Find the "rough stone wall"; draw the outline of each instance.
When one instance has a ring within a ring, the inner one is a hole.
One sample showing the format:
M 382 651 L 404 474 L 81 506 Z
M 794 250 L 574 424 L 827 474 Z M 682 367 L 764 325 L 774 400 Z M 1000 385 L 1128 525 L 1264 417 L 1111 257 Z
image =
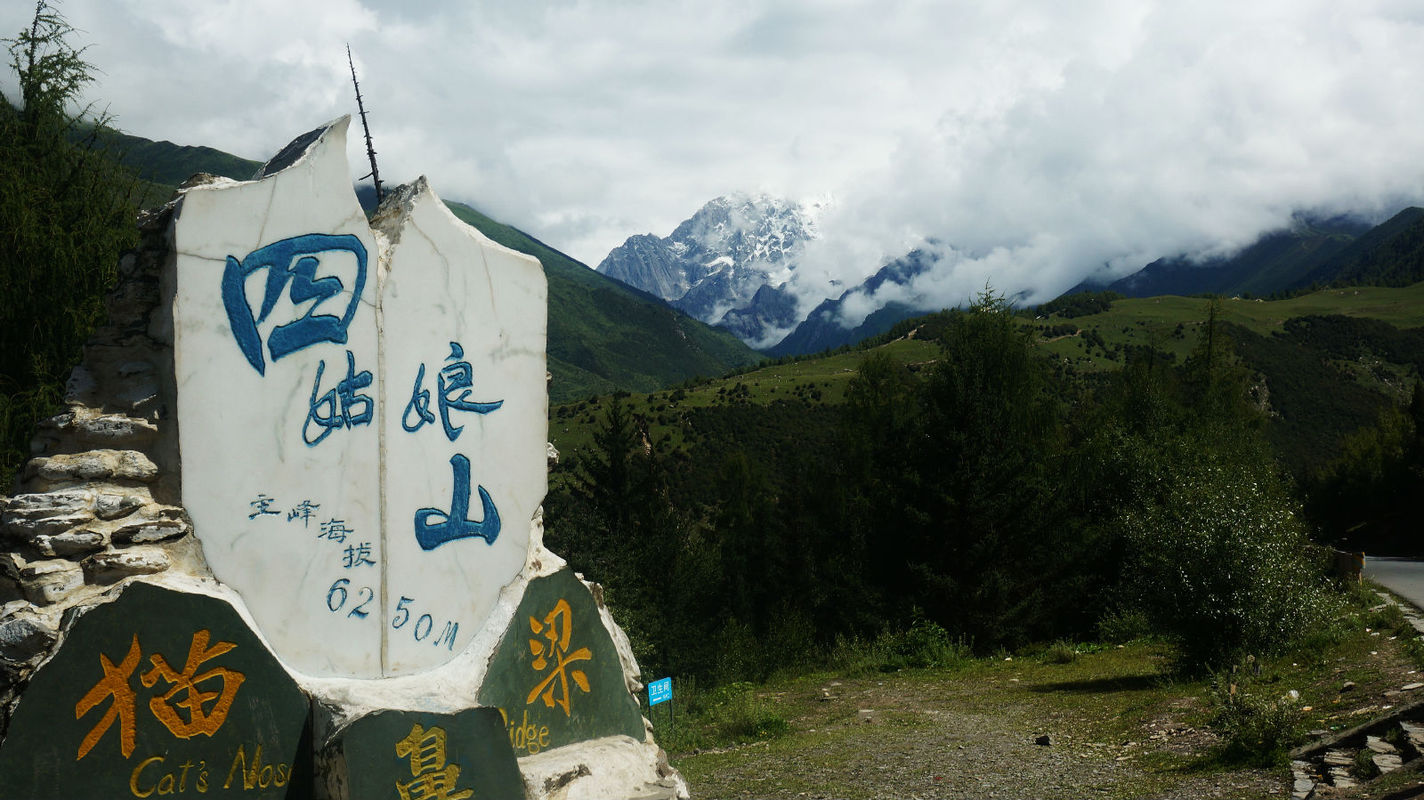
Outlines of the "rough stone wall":
M 108 320 L 87 343 L 82 364 L 73 370 L 66 388 L 66 412 L 42 422 L 31 444 L 33 458 L 25 466 L 13 496 L 0 497 L 0 735 L 4 735 L 12 708 L 32 671 L 56 645 L 63 612 L 129 577 L 161 573 L 176 566 L 189 574 L 206 575 L 206 567 L 186 513 L 177 504 L 176 432 L 170 423 L 172 387 L 162 385 L 172 374 L 171 324 L 165 319 L 161 282 L 168 250 L 165 238 L 174 208 L 170 205 L 140 219 L 141 246 L 120 258 L 118 285 L 107 300 Z

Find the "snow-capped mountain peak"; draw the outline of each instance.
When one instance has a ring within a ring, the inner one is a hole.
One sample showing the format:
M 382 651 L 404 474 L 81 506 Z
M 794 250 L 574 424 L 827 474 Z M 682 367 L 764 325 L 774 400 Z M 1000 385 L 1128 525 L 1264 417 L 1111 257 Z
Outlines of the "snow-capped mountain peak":
M 785 302 L 766 302 L 777 296 L 793 269 L 806 241 L 817 236 L 817 218 L 825 203 L 804 204 L 764 194 L 735 193 L 712 199 L 664 239 L 649 235 L 631 237 L 599 263 L 598 271 L 656 295 L 693 316 L 712 324 L 722 323 L 730 311 L 736 311 L 726 326 L 744 341 L 758 343 L 768 328 L 783 328 L 793 323 Z M 767 286 L 771 293 L 758 291 Z

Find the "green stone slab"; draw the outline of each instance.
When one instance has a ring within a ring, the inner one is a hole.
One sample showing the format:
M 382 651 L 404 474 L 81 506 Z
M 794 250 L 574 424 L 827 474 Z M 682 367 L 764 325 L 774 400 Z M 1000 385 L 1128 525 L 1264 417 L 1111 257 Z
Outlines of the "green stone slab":
M 519 757 L 578 742 L 622 733 L 642 742 L 645 732 L 639 705 L 627 690 L 616 647 L 602 623 L 590 590 L 568 569 L 530 583 L 511 624 L 496 651 L 479 698 L 481 704 L 501 709 L 511 744 Z
M 356 720 L 340 732 L 332 745 L 344 756 L 347 796 L 354 799 L 418 797 L 482 800 L 525 800 L 524 786 L 514 754 L 506 738 L 501 716 L 495 708 L 475 708 L 448 715 L 405 711 L 379 711 Z
M 17 800 L 174 797 L 308 798 L 312 790 L 309 700 L 227 601 L 133 582 L 116 600 L 90 609 L 75 619 L 59 652 L 38 670 L 24 691 L 0 750 L 0 798 Z

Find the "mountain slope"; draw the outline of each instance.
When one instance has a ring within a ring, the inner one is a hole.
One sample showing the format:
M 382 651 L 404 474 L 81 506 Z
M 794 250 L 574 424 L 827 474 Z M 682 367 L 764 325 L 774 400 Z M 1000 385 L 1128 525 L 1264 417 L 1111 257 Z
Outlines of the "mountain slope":
M 1328 262 L 1317 268 L 1297 282 L 1298 287 L 1316 284 L 1352 285 L 1406 286 L 1424 279 L 1424 208 L 1410 207 L 1359 237 Z
M 1104 286 L 1081 284 L 1066 294 L 1090 288 L 1102 288 L 1130 297 L 1173 295 L 1219 294 L 1229 296 L 1250 294 L 1269 295 L 1308 282 L 1306 277 L 1329 262 L 1370 229 L 1368 224 L 1345 216 L 1323 221 L 1302 221 L 1293 228 L 1266 233 L 1258 241 L 1229 257 L 1197 262 L 1183 256 L 1158 259 L 1137 272 Z
M 733 368 L 754 363 L 761 357 L 727 332 L 715 330 L 651 296 L 605 276 L 515 228 L 493 220 L 468 205 L 446 201 L 454 214 L 500 244 L 540 259 L 548 281 L 548 355 L 551 403 L 561 403 L 585 396 L 621 390 L 649 392 L 696 376 L 718 376 Z M 187 147 L 114 133 L 124 164 L 163 193 L 153 200 L 160 203 L 191 173 L 206 172 L 247 180 L 260 164 L 205 147 Z M 358 193 L 366 204 L 374 195 L 369 187 L 359 187 Z
M 823 301 L 788 335 L 766 352 L 773 356 L 799 355 L 819 352 L 856 343 L 889 330 L 898 322 L 930 310 L 895 301 L 888 302 L 868 315 L 855 327 L 844 327 L 842 323 L 843 311 L 853 296 L 871 297 L 886 284 L 906 285 L 916 276 L 930 270 L 937 260 L 934 255 L 922 250 L 915 250 L 905 256 L 890 262 L 857 286 L 843 293 L 837 298 Z

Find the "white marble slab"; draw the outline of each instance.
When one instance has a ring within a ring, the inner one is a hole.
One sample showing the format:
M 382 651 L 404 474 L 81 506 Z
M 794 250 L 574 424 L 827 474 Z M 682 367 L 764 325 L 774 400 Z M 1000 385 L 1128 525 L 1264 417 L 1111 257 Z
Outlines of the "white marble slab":
M 539 261 L 498 245 L 453 216 L 422 179 L 411 186 L 407 200 L 397 203 L 396 218 L 376 222 L 391 235 L 392 247 L 382 295 L 385 391 L 387 606 L 409 610 L 395 614 L 387 631 L 387 668 L 396 675 L 439 664 L 461 650 L 486 619 L 502 587 L 517 576 L 527 557 L 530 521 L 546 491 L 547 396 L 545 351 L 546 283 Z
M 527 553 L 529 521 L 546 489 L 545 281 L 537 261 L 494 244 L 452 216 L 423 184 L 383 224 L 390 238 L 374 236 L 356 200 L 345 159 L 346 118 L 322 130 L 298 160 L 257 181 L 189 189 L 176 218 L 175 358 L 184 502 L 214 574 L 241 594 L 278 656 L 292 668 L 316 676 L 373 677 L 416 673 L 452 659 L 479 630 L 501 587 L 518 574 Z M 465 512 L 454 507 L 459 456 L 467 461 L 471 492 Z M 406 413 L 422 363 L 429 406 Z M 481 488 L 499 516 L 498 534 L 485 511 Z M 470 391 L 460 385 L 462 361 L 470 367 Z

